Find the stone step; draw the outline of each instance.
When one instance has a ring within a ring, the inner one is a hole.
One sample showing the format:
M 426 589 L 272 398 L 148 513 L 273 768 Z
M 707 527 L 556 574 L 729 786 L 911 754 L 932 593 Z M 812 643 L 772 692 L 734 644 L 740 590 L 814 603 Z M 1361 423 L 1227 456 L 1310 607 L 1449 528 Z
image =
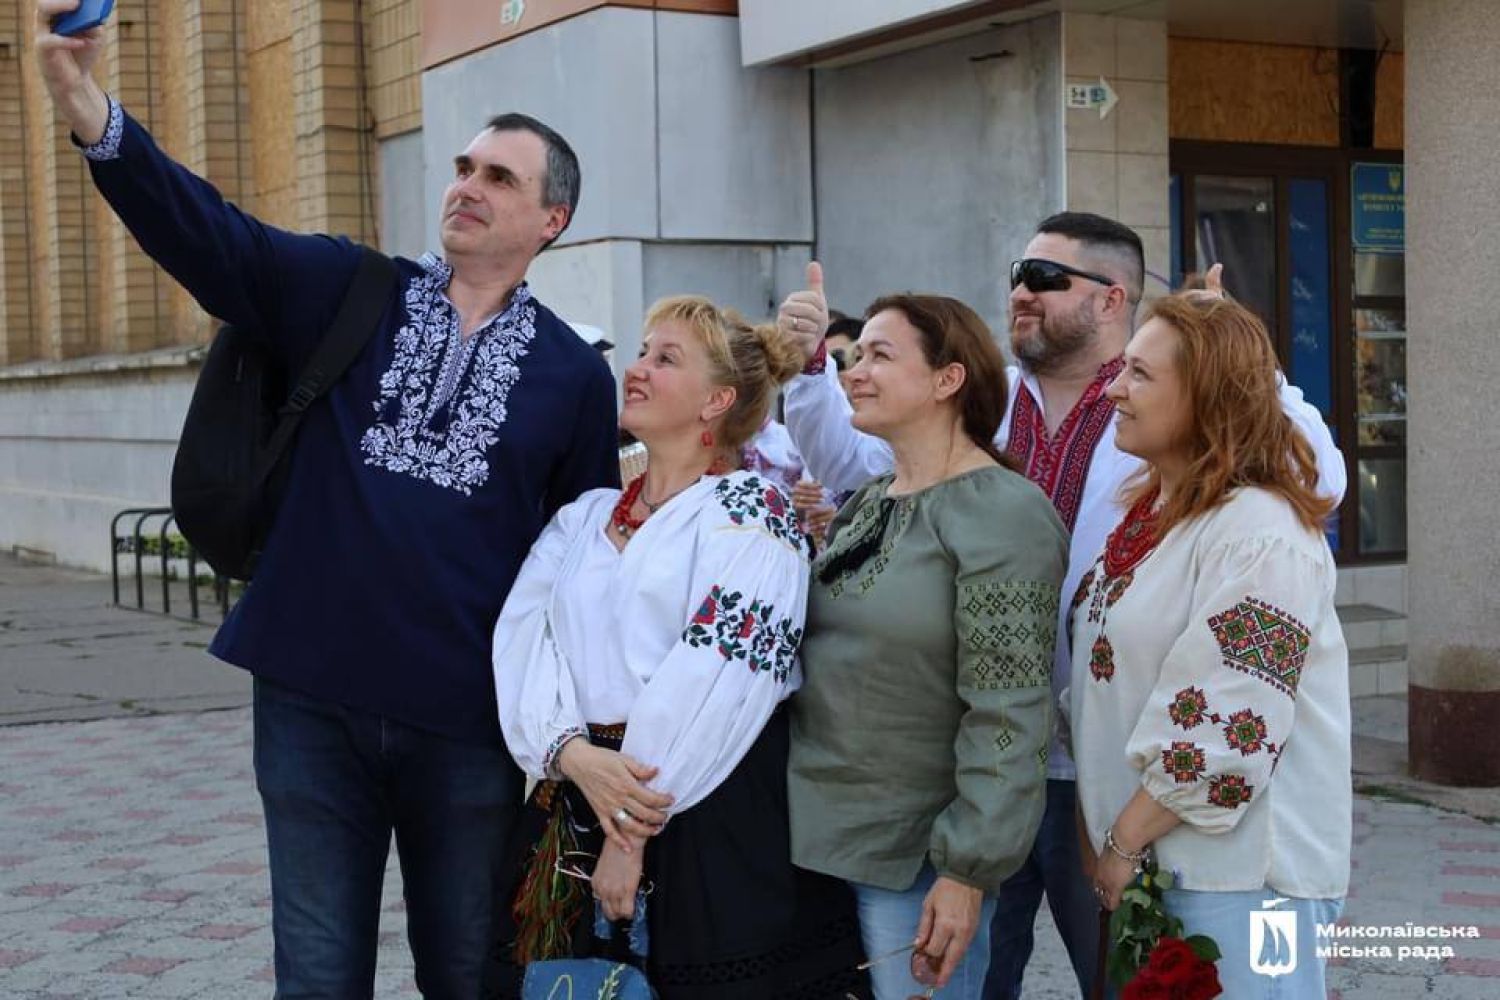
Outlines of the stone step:
M 1351 653 L 1355 651 L 1389 646 L 1404 645 L 1407 640 L 1407 618 L 1399 612 L 1369 604 L 1356 603 L 1338 606 L 1337 610 L 1347 645 Z
M 1349 650 L 1350 694 L 1353 699 L 1377 695 L 1405 695 L 1408 683 L 1407 660 L 1408 651 L 1405 643 Z

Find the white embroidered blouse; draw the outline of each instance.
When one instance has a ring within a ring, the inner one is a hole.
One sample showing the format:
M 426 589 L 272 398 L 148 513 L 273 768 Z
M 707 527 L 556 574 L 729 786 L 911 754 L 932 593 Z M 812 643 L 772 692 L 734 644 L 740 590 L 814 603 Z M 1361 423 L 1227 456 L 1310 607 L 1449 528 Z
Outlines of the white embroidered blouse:
M 1101 558 L 1085 576 L 1072 605 L 1071 733 L 1078 771 L 1079 800 L 1093 848 L 1101 850 L 1105 832 L 1140 786 L 1184 821 L 1155 844 L 1160 867 L 1179 872 L 1181 889 L 1223 891 L 1269 888 L 1293 898 L 1338 898 L 1347 891 L 1351 838 L 1350 717 L 1347 652 L 1334 606 L 1335 567 L 1324 538 L 1302 526 L 1285 500 L 1263 489 L 1244 488 L 1217 510 L 1176 527 L 1134 570 L 1110 579 Z
M 620 490 L 592 490 L 559 511 L 534 546 L 504 606 L 494 633 L 493 663 L 501 726 L 515 761 L 532 777 L 554 777 L 554 757 L 568 739 L 587 736 L 587 724 L 627 723 L 622 752 L 660 769 L 650 787 L 675 796 L 668 813 L 682 812 L 705 798 L 735 769 L 778 705 L 802 683 L 797 654 L 805 619 L 809 552 L 787 497 L 780 488 L 749 472 L 704 477 L 655 512 L 619 552 L 606 533 Z

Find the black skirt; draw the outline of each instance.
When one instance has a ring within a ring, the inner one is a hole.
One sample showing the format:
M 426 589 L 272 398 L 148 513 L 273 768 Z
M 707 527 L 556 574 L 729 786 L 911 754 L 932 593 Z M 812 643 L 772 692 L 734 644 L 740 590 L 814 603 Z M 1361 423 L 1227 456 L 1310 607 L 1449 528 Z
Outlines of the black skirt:
M 646 906 L 650 943 L 644 971 L 661 1000 L 841 1000 L 870 996 L 866 974 L 856 970 L 863 957 L 853 893 L 844 882 L 791 865 L 786 780 L 789 729 L 787 713 L 778 709 L 736 770 L 703 801 L 676 816 L 647 845 L 642 877 L 653 887 Z M 603 835 L 582 794 L 569 783 L 539 786 L 528 803 L 519 841 L 524 846 L 516 860 L 516 885 L 520 885 L 555 817 L 553 797 L 560 791 L 576 837 L 576 849 L 597 857 Z M 500 916 L 497 957 L 498 998 L 517 998 L 524 969 L 513 953 L 520 928 L 513 907 Z M 592 897 L 582 883 L 582 913 L 575 915 L 569 935 L 571 955 L 578 957 L 600 954 L 592 933 Z

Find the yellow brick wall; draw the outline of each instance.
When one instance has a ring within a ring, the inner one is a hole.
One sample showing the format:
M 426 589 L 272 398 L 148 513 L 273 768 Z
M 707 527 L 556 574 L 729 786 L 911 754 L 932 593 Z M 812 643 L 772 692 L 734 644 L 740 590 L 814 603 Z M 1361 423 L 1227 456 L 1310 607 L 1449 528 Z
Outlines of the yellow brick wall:
M 34 356 L 29 218 L 30 193 L 28 181 L 22 87 L 23 45 L 23 23 L 29 30 L 30 21 L 23 21 L 20 6 L 12 3 L 0 3 L 0 41 L 7 45 L 11 57 L 0 60 L 0 134 L 11 138 L 0 144 L 0 294 L 4 310 L 0 317 L 0 364 L 12 364 Z
M 338 233 L 375 243 L 377 140 L 421 127 L 418 0 L 118 0 L 96 76 L 173 156 L 215 184 L 225 196 L 274 226 Z M 147 260 L 89 184 L 86 167 L 46 99 L 33 56 L 33 0 L 0 0 L 0 133 L 12 138 L 0 151 L 0 365 L 101 353 L 126 353 L 205 340 L 214 326 L 184 292 Z

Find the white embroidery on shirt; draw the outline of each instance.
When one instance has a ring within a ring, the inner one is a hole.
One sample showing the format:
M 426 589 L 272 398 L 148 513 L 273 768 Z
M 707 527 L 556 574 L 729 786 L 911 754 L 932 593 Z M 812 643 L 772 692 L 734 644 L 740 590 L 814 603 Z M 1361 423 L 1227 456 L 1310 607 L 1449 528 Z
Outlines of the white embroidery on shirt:
M 469 495 L 487 481 L 490 470 L 487 454 L 507 416 L 507 400 L 520 375 L 518 364 L 535 335 L 536 306 L 526 285 L 519 285 L 508 308 L 466 339 L 462 337 L 458 315 L 442 295 L 450 279 L 452 267 L 429 253 L 420 260 L 426 273 L 411 282 L 404 293 L 408 320 L 396 335 L 393 359 L 380 381 L 380 394 L 374 404 L 375 421 L 360 441 L 366 463 Z
M 117 159 L 120 153 L 120 147 L 123 135 L 124 117 L 121 105 L 112 97 L 108 97 L 108 113 L 105 131 L 97 143 L 80 147 L 80 152 L 89 160 L 102 162 Z

